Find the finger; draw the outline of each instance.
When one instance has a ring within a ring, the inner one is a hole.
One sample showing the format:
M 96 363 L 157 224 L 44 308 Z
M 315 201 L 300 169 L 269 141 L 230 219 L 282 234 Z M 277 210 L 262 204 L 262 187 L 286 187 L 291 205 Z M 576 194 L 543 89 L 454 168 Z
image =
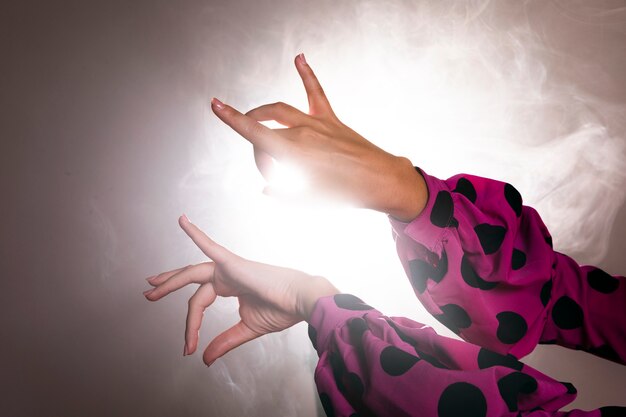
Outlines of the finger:
M 200 329 L 204 311 L 208 307 L 214 302 L 217 296 L 214 287 L 212 283 L 208 283 L 200 286 L 194 295 L 189 299 L 185 333 L 185 347 L 184 354 L 187 355 L 192 354 L 197 349 L 199 330 Z
M 169 271 L 160 273 L 146 279 L 147 282 L 154 287 L 155 287 L 161 284 L 171 277 L 173 275 L 193 265 L 189 265 L 184 267 Z
M 216 262 L 223 262 L 233 255 L 233 254 L 223 247 L 219 245 L 212 240 L 201 230 L 194 224 L 190 222 L 186 215 L 182 215 L 179 219 L 179 225 L 201 250 L 203 253 Z
M 246 116 L 250 117 L 259 122 L 272 120 L 277 122 L 284 126 L 290 127 L 307 124 L 310 118 L 308 115 L 293 107 L 285 103 L 279 102 L 277 103 L 269 104 L 258 107 L 247 112 Z
M 265 126 L 252 118 L 241 113 L 232 107 L 224 104 L 214 98 L 211 103 L 213 111 L 221 120 L 254 145 L 273 155 L 282 155 L 289 149 L 290 145 L 289 141 L 274 132 L 270 128 Z
M 263 151 L 258 147 L 254 146 L 254 157 L 257 168 L 262 175 L 266 181 L 270 181 L 274 165 L 274 161 L 272 157 L 267 153 Z
M 210 262 L 206 262 L 188 267 L 173 275 L 167 280 L 145 295 L 151 301 L 155 301 L 191 283 L 203 284 L 209 282 L 212 278 L 214 270 L 214 263 Z
M 322 115 L 327 114 L 334 115 L 333 111 L 321 85 L 318 80 L 313 71 L 306 61 L 304 54 L 300 53 L 295 59 L 296 68 L 303 82 L 307 94 L 309 105 L 309 113 L 312 115 Z
M 243 344 L 260 336 L 260 334 L 254 332 L 241 321 L 240 322 L 217 336 L 212 340 L 206 349 L 203 356 L 204 363 L 209 366 L 217 359 L 233 349 Z

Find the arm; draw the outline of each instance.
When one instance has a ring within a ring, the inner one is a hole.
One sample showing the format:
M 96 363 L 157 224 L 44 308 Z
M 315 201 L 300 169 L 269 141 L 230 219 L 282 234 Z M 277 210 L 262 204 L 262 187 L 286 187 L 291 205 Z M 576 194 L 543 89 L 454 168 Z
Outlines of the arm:
M 511 184 L 461 173 L 445 181 L 422 172 L 430 194 L 427 203 L 421 215 L 409 223 L 392 220 L 398 254 L 417 296 L 432 315 L 466 340 L 498 352 L 522 357 L 534 349 L 542 333 L 550 294 L 548 290 L 553 272 L 554 257 L 549 232 L 534 209 L 522 205 L 522 197 Z
M 214 261 L 159 274 L 147 280 L 154 288 L 144 293 L 149 300 L 155 301 L 189 283 L 198 283 L 200 287 L 190 301 L 185 341 L 185 354 L 191 354 L 197 349 L 198 333 L 203 311 L 219 296 L 236 296 L 239 300 L 241 321 L 215 338 L 205 350 L 204 361 L 209 365 L 233 348 L 269 332 L 280 331 L 306 318 L 310 324 L 310 336 L 320 357 L 315 376 L 322 404 L 329 415 L 349 416 L 356 411 L 362 415 L 410 415 L 448 417 L 470 416 L 517 416 L 521 415 L 548 416 L 567 415 L 555 411 L 575 398 L 575 389 L 569 384 L 559 383 L 524 365 L 511 356 L 502 356 L 460 341 L 440 337 L 431 329 L 407 319 L 386 317 L 354 296 L 340 293 L 324 278 L 309 276 L 299 271 L 262 264 L 241 258 L 215 243 L 183 216 L 179 224 L 205 254 Z M 571 416 L 599 417 L 598 412 L 587 413 L 572 411 Z M 531 411 L 539 407 L 547 411 Z
M 578 265 L 574 260 L 553 250 L 551 235 L 534 208 L 523 205 L 522 197 L 512 185 L 497 180 L 462 174 L 442 180 L 421 172 L 430 193 L 425 208 L 419 216 L 409 223 L 391 219 L 398 253 L 418 297 L 432 315 L 466 340 L 501 353 L 521 357 L 533 350 L 538 343 L 556 343 L 570 348 L 581 349 L 619 363 L 626 363 L 626 282 L 623 277 L 610 275 L 595 267 Z
M 437 335 L 431 328 L 404 318 L 388 318 L 350 294 L 337 294 L 319 300 L 311 316 L 309 334 L 320 358 L 314 375 L 322 404 L 328 416 L 374 415 L 379 416 L 426 416 L 449 417 L 472 416 L 541 416 L 600 417 L 600 410 L 559 412 L 560 408 L 574 400 L 577 391 L 571 384 L 558 382 L 523 364 L 510 355 L 504 356 L 470 344 Z

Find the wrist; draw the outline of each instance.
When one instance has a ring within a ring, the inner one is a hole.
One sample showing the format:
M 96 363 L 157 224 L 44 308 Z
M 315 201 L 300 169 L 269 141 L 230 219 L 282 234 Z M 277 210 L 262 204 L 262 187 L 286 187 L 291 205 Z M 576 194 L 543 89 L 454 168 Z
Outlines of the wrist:
M 391 176 L 389 189 L 390 193 L 387 206 L 384 211 L 389 215 L 403 222 L 409 222 L 416 218 L 423 210 L 427 204 L 428 196 L 428 190 L 424 179 L 421 175 L 415 168 L 409 159 L 402 157 L 395 157 L 395 167 Z
M 301 282 L 303 284 L 299 287 L 296 298 L 296 308 L 298 315 L 308 322 L 317 302 L 320 298 L 333 295 L 338 294 L 339 290 L 329 281 L 325 277 L 313 276 Z

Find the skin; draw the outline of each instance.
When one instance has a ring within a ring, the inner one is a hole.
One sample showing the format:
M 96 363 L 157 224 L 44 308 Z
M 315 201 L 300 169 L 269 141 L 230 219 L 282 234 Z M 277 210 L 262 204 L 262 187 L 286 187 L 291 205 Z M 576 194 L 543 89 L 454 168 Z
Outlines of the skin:
M 428 196 L 425 182 L 407 158 L 395 156 L 379 148 L 342 123 L 334 113 L 321 85 L 302 53 L 295 58 L 295 66 L 303 82 L 309 104 L 308 114 L 282 102 L 260 106 L 244 114 L 214 98 L 210 104 L 216 116 L 253 145 L 255 161 L 259 170 L 265 178 L 269 177 L 274 161 L 289 163 L 303 170 L 310 181 L 306 196 L 339 199 L 356 206 L 381 211 L 403 221 L 410 221 L 420 214 L 426 204 Z M 155 301 L 189 284 L 199 284 L 199 288 L 190 299 L 186 323 L 184 355 L 193 354 L 197 349 L 199 331 L 204 311 L 219 297 L 238 297 L 240 321 L 213 339 L 204 351 L 203 360 L 208 365 L 231 350 L 249 341 L 268 333 L 281 331 L 303 320 L 308 320 L 317 300 L 339 292 L 326 278 L 311 276 L 299 271 L 255 262 L 239 257 L 213 241 L 183 215 L 179 221 L 181 227 L 197 245 L 212 261 L 165 272 L 146 279 L 154 288 L 143 293 L 148 300 Z M 259 122 L 274 120 L 286 128 L 271 129 Z
M 303 320 L 308 320 L 317 300 L 322 297 L 336 294 L 340 292 L 325 278 L 309 275 L 296 270 L 274 266 L 252 261 L 240 257 L 217 244 L 183 215 L 179 220 L 180 226 L 193 241 L 212 261 L 189 266 L 166 272 L 147 278 L 147 282 L 154 288 L 143 293 L 148 301 L 157 301 L 170 293 L 190 284 L 199 284 L 199 287 L 190 299 L 186 323 L 184 355 L 189 355 L 196 351 L 198 344 L 198 335 L 204 312 L 218 297 L 238 297 L 240 321 L 214 338 L 205 350 L 202 359 L 208 367 L 218 358 L 240 345 L 263 335 L 284 330 Z
M 321 85 L 302 53 L 295 58 L 295 66 L 303 82 L 309 102 L 308 115 L 287 104 L 281 102 L 260 106 L 244 114 L 216 99 L 212 100 L 211 105 L 215 115 L 253 145 L 256 163 L 261 173 L 267 178 L 272 164 L 272 159 L 299 167 L 308 176 L 310 184 L 307 193 L 347 201 L 356 206 L 384 212 L 400 220 L 411 221 L 423 210 L 428 197 L 425 182 L 407 158 L 395 156 L 379 148 L 342 123 L 334 113 Z M 271 129 L 258 122 L 272 120 L 287 128 Z

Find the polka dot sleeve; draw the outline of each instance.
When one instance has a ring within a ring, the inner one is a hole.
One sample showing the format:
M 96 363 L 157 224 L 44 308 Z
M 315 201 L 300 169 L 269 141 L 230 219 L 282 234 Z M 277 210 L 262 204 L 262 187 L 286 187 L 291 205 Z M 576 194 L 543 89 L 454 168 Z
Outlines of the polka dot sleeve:
M 502 354 L 511 354 L 519 358 L 531 352 L 538 343 L 556 343 L 569 347 L 582 349 L 626 364 L 626 284 L 623 277 L 612 277 L 596 268 L 578 266 L 571 258 L 553 251 L 551 237 L 537 212 L 532 207 L 524 206 L 519 192 L 510 184 L 476 176 L 461 174 L 444 181 L 418 170 L 425 180 L 429 194 L 427 205 L 421 214 L 409 224 L 391 218 L 398 254 L 418 298 L 433 316 L 465 340 Z
M 317 303 L 310 319 L 309 335 L 319 355 L 319 361 L 315 373 L 315 379 L 322 405 L 328 416 L 419 416 L 448 417 L 545 416 L 602 417 L 601 410 L 558 412 L 560 408 L 574 400 L 577 391 L 571 384 L 558 382 L 525 365 L 510 355 L 502 355 L 471 344 L 437 335 L 433 329 L 405 318 L 392 318 L 386 317 L 354 296 L 347 294 L 340 294 L 322 298 Z

